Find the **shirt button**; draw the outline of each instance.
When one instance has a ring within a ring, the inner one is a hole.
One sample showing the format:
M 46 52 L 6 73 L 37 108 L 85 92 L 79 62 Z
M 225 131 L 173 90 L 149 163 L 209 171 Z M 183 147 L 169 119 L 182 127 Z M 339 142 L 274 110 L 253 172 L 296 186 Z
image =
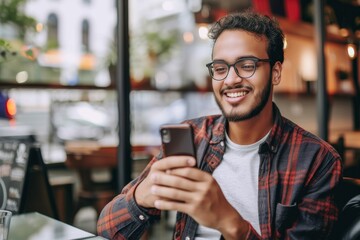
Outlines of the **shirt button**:
M 223 148 L 224 145 L 224 142 L 222 141 L 221 140 L 220 144 Z
M 143 215 L 139 215 L 139 219 L 143 221 L 145 218 Z
M 271 151 L 275 151 L 275 146 L 271 146 Z
M 184 239 L 189 240 L 190 240 L 190 237 L 188 236 Z

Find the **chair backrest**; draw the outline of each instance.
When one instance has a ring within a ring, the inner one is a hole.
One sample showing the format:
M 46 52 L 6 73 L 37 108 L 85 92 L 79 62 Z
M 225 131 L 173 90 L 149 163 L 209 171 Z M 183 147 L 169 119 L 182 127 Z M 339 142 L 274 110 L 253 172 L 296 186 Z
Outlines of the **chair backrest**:
M 360 194 L 360 179 L 348 177 L 344 177 L 338 188 L 335 197 L 336 195 L 336 202 L 339 208 L 340 209 L 341 209 L 348 203 L 350 199 Z
M 66 161 L 66 165 L 71 168 L 81 169 L 102 168 L 112 168 L 117 166 L 117 147 L 101 147 L 90 151 L 83 152 L 77 151 L 67 151 L 66 153 L 67 157 Z
M 110 146 L 102 146 L 98 143 L 93 141 L 80 141 L 76 142 L 70 142 L 66 144 L 65 149 L 67 157 L 65 163 L 67 167 L 76 170 L 80 177 L 82 184 L 83 190 L 92 190 L 96 184 L 92 179 L 92 172 L 101 169 L 111 169 L 112 179 L 113 184 L 116 184 L 118 162 L 117 161 L 117 152 L 118 148 L 116 145 Z M 154 155 L 157 155 L 159 151 L 159 146 L 154 146 L 136 145 L 132 147 L 132 158 L 136 161 L 133 161 L 132 166 L 136 173 L 140 172 L 144 169 L 143 163 L 146 165 Z
M 331 239 L 336 240 L 353 240 L 360 239 L 360 179 L 345 177 L 344 178 L 336 192 L 336 201 L 340 211 L 339 215 L 339 219 L 335 226 Z
M 117 175 L 116 171 L 117 163 L 117 146 L 101 146 L 89 143 L 84 143 L 80 144 L 79 143 L 66 146 L 66 159 L 65 163 L 67 167 L 75 170 L 78 174 L 81 180 L 82 190 L 89 191 L 94 191 L 98 189 L 116 189 L 116 179 Z M 96 182 L 93 177 L 95 171 L 99 170 L 105 170 L 111 173 L 111 178 L 107 181 Z
M 353 240 L 360 239 L 360 194 L 349 200 L 342 210 L 340 215 L 339 218 L 338 226 L 340 230 L 339 231 L 339 240 Z

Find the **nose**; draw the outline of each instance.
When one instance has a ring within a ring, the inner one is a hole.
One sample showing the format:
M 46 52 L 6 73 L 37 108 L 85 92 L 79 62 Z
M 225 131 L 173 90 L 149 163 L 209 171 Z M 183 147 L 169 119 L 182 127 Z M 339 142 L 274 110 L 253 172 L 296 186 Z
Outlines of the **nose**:
M 233 85 L 235 83 L 241 82 L 242 80 L 242 78 L 237 75 L 236 71 L 234 66 L 231 66 L 229 69 L 228 75 L 227 76 L 224 80 L 224 84 L 229 85 Z

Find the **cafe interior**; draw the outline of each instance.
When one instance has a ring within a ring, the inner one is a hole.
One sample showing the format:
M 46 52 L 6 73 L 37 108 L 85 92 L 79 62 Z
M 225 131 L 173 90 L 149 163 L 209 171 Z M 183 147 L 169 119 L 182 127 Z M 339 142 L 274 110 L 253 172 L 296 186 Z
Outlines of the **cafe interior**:
M 360 79 L 359 75 L 360 17 L 360 0 L 124 0 L 78 0 L 74 1 L 26 0 L 19 1 L 9 0 L 0 3 L 0 144 L 1 208 L 13 212 L 8 239 L 104 239 L 96 234 L 96 222 L 101 210 L 122 188 L 142 171 L 152 157 L 158 154 L 161 145 L 159 126 L 165 123 L 176 123 L 199 116 L 220 113 L 212 94 L 211 83 L 205 64 L 211 61 L 211 42 L 206 35 L 213 22 L 229 13 L 249 9 L 275 17 L 285 33 L 285 56 L 281 84 L 275 87 L 274 100 L 284 116 L 333 145 L 341 155 L 344 167 L 344 180 L 338 200 L 342 207 L 352 198 L 360 193 Z M 142 239 L 170 239 L 174 222 L 174 212 L 165 212 L 163 218 L 144 235 Z M 358 206 L 356 216 L 339 227 L 342 235 L 359 237 L 360 215 Z

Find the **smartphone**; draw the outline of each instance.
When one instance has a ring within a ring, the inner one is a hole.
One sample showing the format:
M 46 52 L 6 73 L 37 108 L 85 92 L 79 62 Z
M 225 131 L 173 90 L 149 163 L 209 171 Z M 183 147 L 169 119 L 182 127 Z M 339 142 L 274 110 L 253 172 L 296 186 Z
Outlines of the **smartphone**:
M 195 157 L 195 151 L 193 139 L 193 134 L 191 126 L 188 124 L 167 124 L 160 126 L 160 133 L 165 157 L 171 156 L 182 155 L 192 156 Z

